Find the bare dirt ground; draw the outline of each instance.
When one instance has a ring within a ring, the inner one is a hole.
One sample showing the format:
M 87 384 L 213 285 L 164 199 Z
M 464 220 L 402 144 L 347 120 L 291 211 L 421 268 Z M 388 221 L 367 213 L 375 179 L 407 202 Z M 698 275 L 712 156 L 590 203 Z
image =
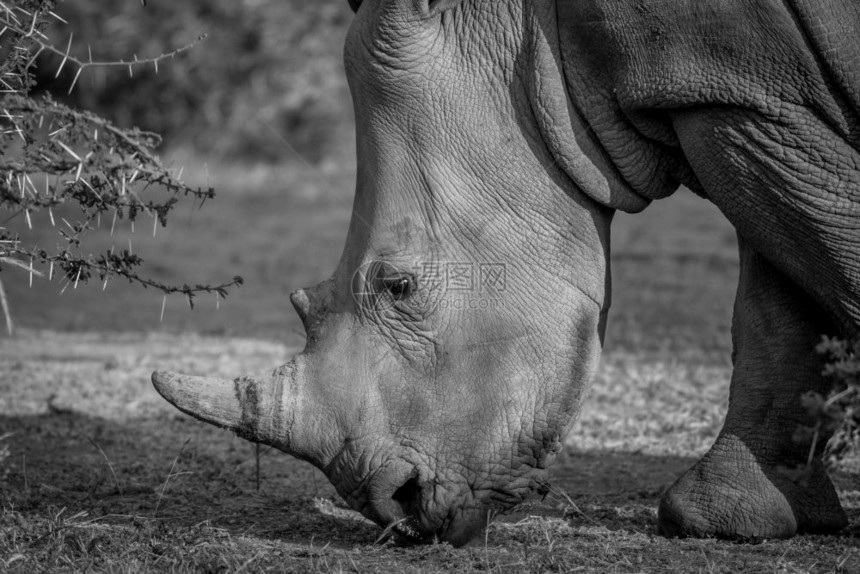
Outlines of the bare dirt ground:
M 301 327 L 286 303 L 288 290 L 320 280 L 336 265 L 349 213 L 349 194 L 320 192 L 319 173 L 309 175 L 306 189 L 294 172 L 291 192 L 223 193 L 213 205 L 181 217 L 154 239 L 135 234 L 135 249 L 148 249 L 160 279 L 200 281 L 240 273 L 248 283 L 214 311 L 214 303 L 200 301 L 192 313 L 170 300 L 164 322 L 159 322 L 160 295 L 116 286 L 70 289 L 60 298 L 58 283 L 5 280 L 21 331 L 0 341 L 0 567 L 0 571 L 215 572 L 297 571 L 414 572 L 860 572 L 860 491 L 855 474 L 837 477 L 853 526 L 837 537 L 806 536 L 757 544 L 668 540 L 655 534 L 656 506 L 661 492 L 705 450 L 719 431 L 728 392 L 729 316 L 737 269 L 732 230 L 702 201 L 685 192 L 634 217 L 619 217 L 613 237 L 614 305 L 602 368 L 564 455 L 553 470 L 551 493 L 496 519 L 484 537 L 459 550 L 446 545 L 410 548 L 374 543 L 381 531 L 344 506 L 323 475 L 308 465 L 186 417 L 158 397 L 148 379 L 155 368 L 231 377 L 241 374 L 265 375 L 302 347 Z M 106 245 L 128 239 L 101 231 L 93 239 Z M 336 174 L 331 188 L 346 189 L 348 178 Z

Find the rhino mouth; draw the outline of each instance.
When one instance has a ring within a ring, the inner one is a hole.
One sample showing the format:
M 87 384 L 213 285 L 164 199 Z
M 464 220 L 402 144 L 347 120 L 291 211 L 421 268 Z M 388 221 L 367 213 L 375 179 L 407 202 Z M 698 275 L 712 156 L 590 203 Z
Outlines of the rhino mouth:
M 430 544 L 439 542 L 439 537 L 435 534 L 428 534 L 422 531 L 419 519 L 413 516 L 407 516 L 389 524 L 376 540 L 376 544 L 383 544 L 392 539 L 396 545 L 410 546 L 420 544 Z
M 415 543 L 430 542 L 429 537 L 418 530 L 418 520 L 414 517 L 410 516 L 395 525 L 394 531 L 400 541 L 411 543 Z

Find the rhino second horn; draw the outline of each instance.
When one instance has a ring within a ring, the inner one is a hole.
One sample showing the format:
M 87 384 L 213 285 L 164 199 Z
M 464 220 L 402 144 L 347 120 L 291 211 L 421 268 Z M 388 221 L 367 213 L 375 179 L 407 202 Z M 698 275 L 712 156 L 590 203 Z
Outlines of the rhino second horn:
M 271 384 L 267 385 L 246 377 L 229 380 L 184 375 L 165 371 L 152 373 L 152 382 L 158 392 L 168 401 L 180 410 L 196 418 L 219 427 L 235 431 L 239 436 L 248 440 L 270 444 L 287 451 L 291 450 L 289 431 L 291 421 L 284 421 L 283 382 L 282 373 L 276 373 Z
M 299 316 L 303 324 L 307 328 L 308 317 L 310 313 L 310 301 L 307 294 L 304 289 L 298 289 L 290 294 L 290 300 L 296 312 Z

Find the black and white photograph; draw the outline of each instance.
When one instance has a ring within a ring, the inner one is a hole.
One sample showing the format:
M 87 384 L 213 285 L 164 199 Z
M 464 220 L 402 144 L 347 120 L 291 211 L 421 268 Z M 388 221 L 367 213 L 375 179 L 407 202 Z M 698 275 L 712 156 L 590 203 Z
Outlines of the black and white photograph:
M 860 0 L 0 0 L 0 572 L 341 573 L 860 573 Z

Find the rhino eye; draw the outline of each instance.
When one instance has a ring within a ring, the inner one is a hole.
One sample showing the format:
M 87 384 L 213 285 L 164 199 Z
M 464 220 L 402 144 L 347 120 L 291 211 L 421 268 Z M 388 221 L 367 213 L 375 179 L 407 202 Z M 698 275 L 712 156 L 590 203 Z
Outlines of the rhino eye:
M 395 301 L 399 301 L 408 298 L 412 293 L 414 289 L 414 280 L 409 276 L 401 275 L 390 277 L 386 277 L 381 280 L 384 287 L 391 295 Z

